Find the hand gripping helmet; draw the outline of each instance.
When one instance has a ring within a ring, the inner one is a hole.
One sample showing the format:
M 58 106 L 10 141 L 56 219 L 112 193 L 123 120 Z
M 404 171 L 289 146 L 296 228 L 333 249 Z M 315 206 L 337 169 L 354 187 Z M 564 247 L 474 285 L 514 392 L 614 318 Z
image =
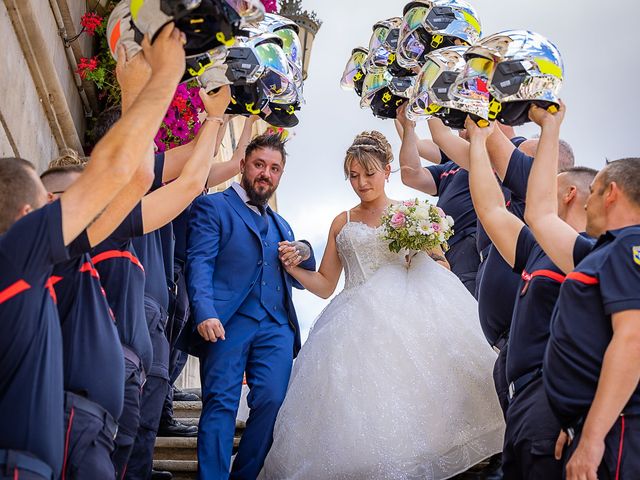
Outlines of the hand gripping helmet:
M 527 123 L 529 106 L 533 103 L 541 107 L 553 110 L 559 107 L 559 92 L 563 83 L 564 69 L 561 54 L 555 46 L 543 36 L 533 32 L 521 30 L 514 30 L 498 33 L 484 39 L 477 45 L 469 49 L 466 54 L 467 64 L 452 90 L 453 95 L 462 107 L 484 119 L 491 120 L 497 119 L 507 125 L 516 126 Z
M 481 35 L 481 23 L 476 11 L 470 4 L 463 0 L 414 0 L 405 6 L 398 43 L 398 63 L 405 68 L 410 68 L 422 66 L 428 53 L 439 48 L 457 45 L 473 45 L 478 41 Z
M 388 69 L 384 67 L 373 67 L 367 74 L 364 79 L 360 104 L 361 108 L 370 107 L 374 115 L 380 118 L 396 118 L 397 114 L 397 109 L 406 102 L 416 77 L 394 77 Z
M 364 65 L 366 59 L 368 55 L 368 50 L 362 47 L 353 48 L 350 58 L 345 67 L 341 81 L 341 87 L 346 90 L 355 90 L 358 96 L 362 97 L 362 90 L 366 71 Z
M 366 70 L 372 69 L 376 67 L 386 67 L 392 75 L 397 77 L 401 77 L 415 75 L 412 71 L 404 68 L 398 64 L 397 53 L 399 30 L 402 21 L 400 17 L 394 17 L 392 18 L 375 23 L 373 27 L 373 32 L 369 44 L 369 54 L 364 65 Z
M 455 104 L 450 97 L 450 89 L 464 68 L 466 63 L 464 57 L 468 47 L 462 46 L 454 46 L 436 50 L 428 54 L 425 59 L 425 64 L 417 77 L 415 85 L 412 89 L 408 107 L 406 112 L 409 119 L 414 120 L 424 117 L 436 116 L 442 119 L 444 123 L 452 128 L 459 129 L 464 128 L 464 124 L 467 114 L 455 108 Z
M 152 41 L 166 24 L 173 22 L 186 36 L 185 52 L 187 56 L 200 54 L 221 46 L 231 46 L 234 42 L 234 36 L 237 32 L 243 19 L 234 8 L 225 0 L 130 0 L 130 9 L 134 26 L 139 31 L 136 39 L 140 44 L 144 34 L 149 34 Z M 251 0 L 257 5 L 258 0 Z

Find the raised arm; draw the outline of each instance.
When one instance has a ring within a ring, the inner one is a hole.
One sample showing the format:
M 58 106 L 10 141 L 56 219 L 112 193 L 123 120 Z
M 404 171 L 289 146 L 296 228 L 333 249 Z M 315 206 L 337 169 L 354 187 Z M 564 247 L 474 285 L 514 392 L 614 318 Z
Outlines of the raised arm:
M 401 147 L 399 157 L 401 172 L 401 177 L 403 184 L 415 189 L 431 195 L 437 195 L 437 186 L 433 177 L 430 171 L 422 166 L 418 150 L 418 138 L 415 131 L 415 122 L 409 120 L 403 115 L 398 115 L 402 120 L 397 122 L 401 124 L 403 134 Z
M 334 293 L 343 267 L 337 252 L 336 237 L 346 222 L 346 215 L 342 214 L 334 219 L 331 226 L 326 247 L 320 267 L 317 272 L 308 270 L 300 266 L 296 266 L 292 267 L 286 263 L 283 264 L 287 272 L 299 282 L 305 289 L 322 298 L 327 299 Z
M 88 227 L 130 180 L 139 167 L 170 103 L 177 84 L 184 70 L 184 35 L 170 23 L 160 33 L 151 46 L 148 37 L 142 42 L 145 56 L 152 69 L 151 77 L 143 91 L 125 115 L 116 123 L 96 146 L 87 167 L 82 175 L 61 197 L 63 236 L 66 246 Z
M 500 125 L 496 128 L 494 128 L 493 134 L 487 139 L 487 148 L 492 165 L 500 180 L 504 180 L 506 175 L 513 152 L 516 148 L 504 132 L 505 127 Z M 508 126 L 506 132 L 512 132 L 513 128 Z
M 190 158 L 184 166 L 180 175 L 177 179 L 145 196 L 142 201 L 142 209 L 144 232 L 147 233 L 155 230 L 165 225 L 177 216 L 202 192 L 213 161 L 213 154 L 218 130 L 221 126 L 223 121 L 222 116 L 230 101 L 230 86 L 224 85 L 216 94 L 208 95 L 201 89 L 200 94 L 209 118 L 201 128 L 202 132 L 197 141 Z
M 432 118 L 428 120 L 428 125 L 431 132 L 432 139 L 442 152 L 459 166 L 465 170 L 469 170 L 469 142 L 458 136 L 438 118 Z
M 154 178 L 154 154 L 153 143 L 151 142 L 140 166 L 130 181 L 109 204 L 105 211 L 87 229 L 87 233 L 91 246 L 95 246 L 107 238 L 124 219 L 150 188 Z M 144 56 L 144 52 L 140 52 L 132 58 L 128 58 L 126 50 L 121 44 L 118 48 L 118 60 L 116 68 L 116 77 L 121 88 L 122 100 L 122 111 L 123 115 L 127 113 L 146 85 L 151 75 L 151 69 Z
M 539 244 L 551 259 L 563 272 L 568 273 L 574 269 L 574 248 L 578 234 L 573 228 L 558 217 L 557 192 L 557 176 L 560 127 L 564 118 L 566 108 L 563 103 L 558 112 L 554 114 L 536 106 L 532 106 L 529 115 L 531 119 L 541 127 L 541 135 L 536 155 L 530 175 L 527 190 L 525 219 Z
M 250 116 L 245 119 L 242 132 L 238 140 L 236 148 L 230 160 L 223 162 L 214 164 L 211 169 L 207 181 L 207 187 L 214 187 L 236 176 L 240 171 L 240 161 L 244 158 L 245 154 L 246 148 L 251 140 L 254 124 L 260 118 L 257 116 Z
M 490 238 L 504 259 L 512 268 L 515 264 L 517 243 L 520 232 L 524 226 L 523 222 L 507 210 L 505 206 L 505 198 L 493 172 L 487 149 L 488 137 L 494 135 L 495 124 L 491 123 L 490 127 L 480 128 L 475 122 L 468 118 L 465 124 L 470 138 L 469 159 L 470 157 L 469 183 L 472 199 L 477 215 Z
M 419 139 L 417 142 L 418 153 L 420 157 L 434 164 L 438 164 L 442 163 L 442 157 L 439 147 L 430 139 Z M 404 133 L 404 121 L 406 117 L 405 113 L 406 109 L 406 103 L 398 111 L 398 117 L 393 121 L 400 139 L 402 140 Z M 415 129 L 415 122 L 414 127 Z

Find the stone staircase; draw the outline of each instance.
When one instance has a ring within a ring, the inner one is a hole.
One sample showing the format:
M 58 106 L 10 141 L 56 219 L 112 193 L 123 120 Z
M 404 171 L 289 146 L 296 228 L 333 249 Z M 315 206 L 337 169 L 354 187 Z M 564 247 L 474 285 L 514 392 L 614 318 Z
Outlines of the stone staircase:
M 170 471 L 173 475 L 173 480 L 197 479 L 197 438 L 167 437 L 158 437 L 155 444 L 153 465 L 155 470 Z M 174 402 L 174 418 L 187 425 L 198 425 L 201 409 L 201 402 Z M 245 421 L 237 420 L 233 448 L 234 454 L 238 446 L 245 426 Z
M 158 437 L 155 445 L 153 466 L 155 470 L 170 471 L 173 475 L 173 480 L 191 480 L 197 478 L 197 438 L 167 437 Z M 201 412 L 201 402 L 174 402 L 174 418 L 187 425 L 197 425 Z M 244 400 L 240 407 L 239 416 L 237 421 L 233 447 L 234 455 L 237 449 L 246 424 L 244 420 L 249 411 Z M 486 461 L 457 476 L 453 480 L 484 480 L 484 475 L 477 475 L 477 471 L 487 465 Z M 190 390 L 199 394 L 198 390 Z

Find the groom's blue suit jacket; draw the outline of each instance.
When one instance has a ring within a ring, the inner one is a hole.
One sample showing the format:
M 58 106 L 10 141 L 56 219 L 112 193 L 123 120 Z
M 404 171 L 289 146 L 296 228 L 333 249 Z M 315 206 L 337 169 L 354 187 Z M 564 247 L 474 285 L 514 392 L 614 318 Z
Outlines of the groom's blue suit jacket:
M 189 220 L 186 277 L 191 309 L 196 325 L 210 318 L 218 318 L 224 326 L 229 322 L 245 300 L 255 284 L 260 279 L 265 253 L 262 239 L 252 212 L 231 187 L 223 192 L 200 197 L 194 202 Z M 301 284 L 283 270 L 285 285 L 285 301 L 289 322 L 295 333 L 294 356 L 301 347 L 299 324 L 292 301 L 292 287 L 303 289 Z M 267 209 L 279 231 L 283 240 L 294 241 L 294 236 L 290 226 L 283 218 L 271 209 Z M 311 257 L 299 266 L 308 270 L 316 270 L 315 258 L 312 250 Z M 197 333 L 193 336 L 204 342 Z

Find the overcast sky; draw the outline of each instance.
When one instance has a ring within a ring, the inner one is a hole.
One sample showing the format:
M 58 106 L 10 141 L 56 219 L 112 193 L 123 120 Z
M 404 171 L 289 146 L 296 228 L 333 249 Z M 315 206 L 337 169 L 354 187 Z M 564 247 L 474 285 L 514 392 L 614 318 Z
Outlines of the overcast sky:
M 636 119 L 640 73 L 638 25 L 640 6 L 636 0 L 597 2 L 593 0 L 474 0 L 473 4 L 482 18 L 483 36 L 509 29 L 529 29 L 544 35 L 557 45 L 563 55 L 565 66 L 565 82 L 561 94 L 568 107 L 562 135 L 574 148 L 578 165 L 601 168 L 606 160 L 639 155 L 637 142 L 631 139 L 638 134 Z M 278 193 L 279 210 L 292 226 L 297 237 L 309 239 L 314 246 L 319 265 L 331 221 L 338 213 L 356 205 L 359 200 L 342 174 L 344 154 L 356 134 L 364 130 L 376 129 L 386 134 L 394 147 L 396 169 L 399 144 L 392 121 L 376 119 L 369 110 L 361 110 L 355 92 L 341 90 L 338 82 L 353 47 L 368 45 L 372 25 L 379 20 L 401 15 L 406 2 L 390 0 L 302 0 L 304 8 L 315 11 L 324 22 L 315 40 L 305 93 L 307 103 L 299 114 L 301 121 L 288 147 L 290 157 Z M 306 332 L 327 302 L 305 292 L 294 295 L 302 331 Z M 416 196 L 416 192 L 403 187 L 397 172 L 389 184 L 388 195 L 400 199 Z M 523 135 L 538 133 L 535 128 L 526 125 L 517 131 Z M 418 127 L 419 136 L 427 136 L 426 124 L 420 123 Z

